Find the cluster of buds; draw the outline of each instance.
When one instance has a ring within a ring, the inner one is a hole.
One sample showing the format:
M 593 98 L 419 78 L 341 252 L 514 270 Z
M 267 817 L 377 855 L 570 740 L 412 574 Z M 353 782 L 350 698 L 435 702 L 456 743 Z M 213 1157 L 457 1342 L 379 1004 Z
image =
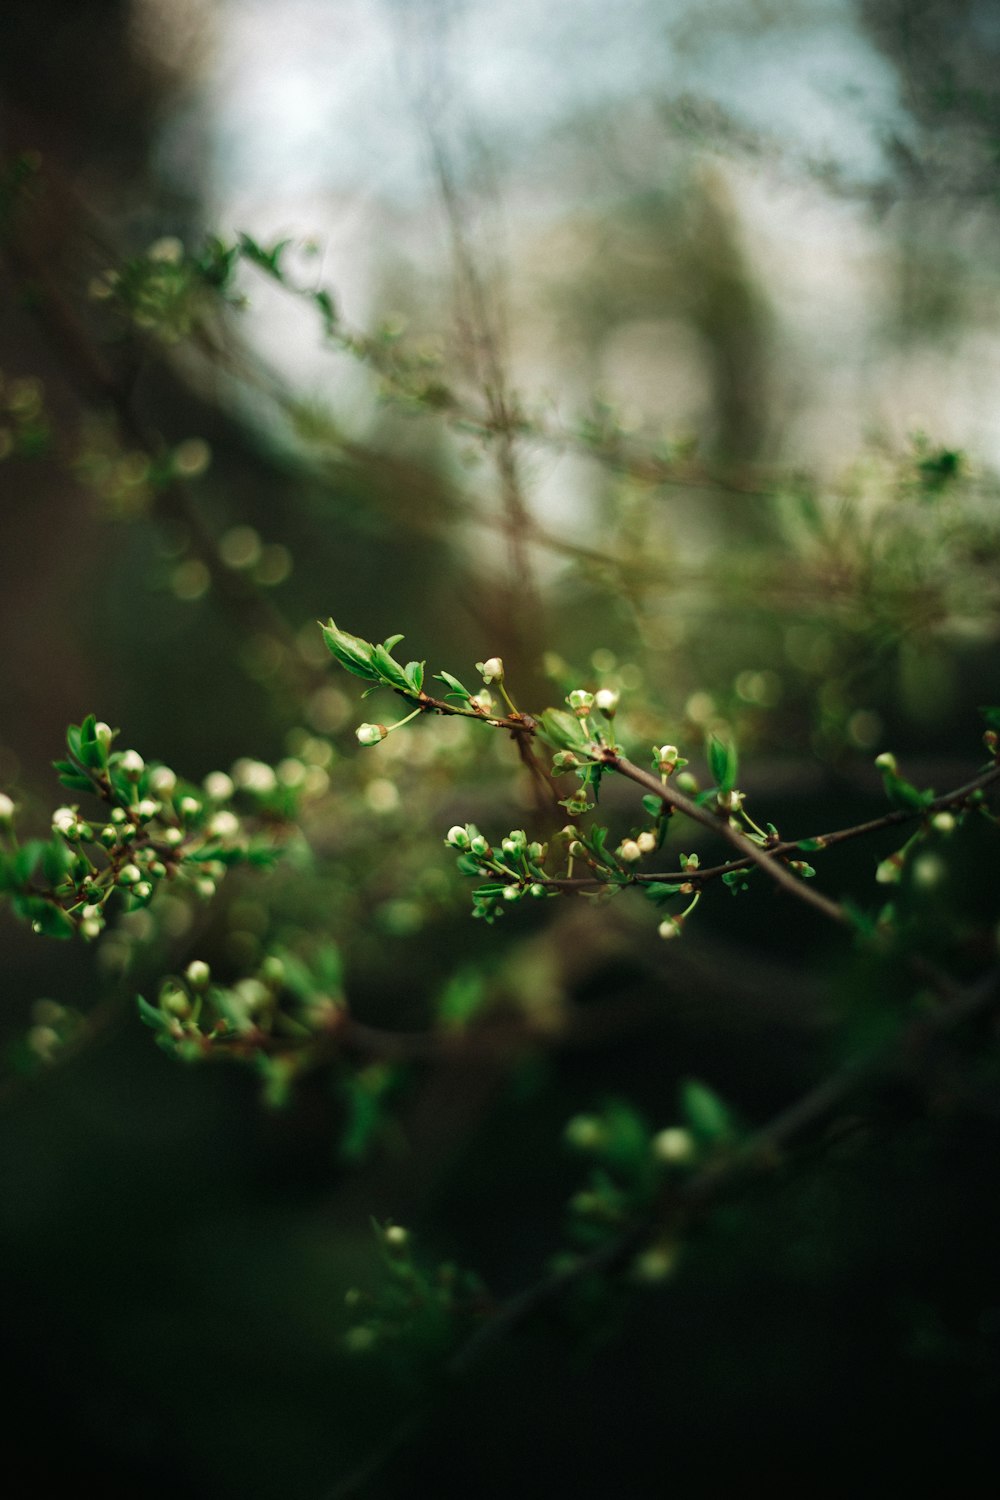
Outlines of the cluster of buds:
M 543 868 L 548 846 L 529 839 L 523 829 L 513 830 L 501 840 L 499 848 L 494 848 L 473 823 L 452 826 L 444 840 L 447 846 L 459 852 L 458 867 L 463 874 L 487 877 L 489 883 L 473 892 L 473 914 L 492 922 L 502 911 L 504 906 L 528 896 L 538 899 L 554 894 Z
M 657 846 L 656 836 L 648 830 L 644 830 L 635 837 L 623 840 L 616 851 L 617 858 L 626 863 L 634 863 L 641 859 L 643 855 L 653 852 Z

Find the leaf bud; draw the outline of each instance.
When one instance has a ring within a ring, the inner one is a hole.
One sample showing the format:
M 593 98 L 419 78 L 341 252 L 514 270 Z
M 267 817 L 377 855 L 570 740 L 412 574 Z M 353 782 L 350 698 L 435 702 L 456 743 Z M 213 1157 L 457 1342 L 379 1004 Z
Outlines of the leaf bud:
M 362 746 L 371 747 L 378 744 L 388 736 L 388 729 L 383 724 L 364 723 L 356 728 L 356 737 Z

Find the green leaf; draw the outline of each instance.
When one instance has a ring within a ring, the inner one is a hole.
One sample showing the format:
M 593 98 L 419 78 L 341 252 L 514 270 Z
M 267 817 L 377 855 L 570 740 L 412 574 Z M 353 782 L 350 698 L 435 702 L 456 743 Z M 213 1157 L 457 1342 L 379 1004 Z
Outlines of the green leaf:
M 660 882 L 652 882 L 644 886 L 645 895 L 651 902 L 658 903 L 678 893 L 681 889 L 679 885 Z
M 372 659 L 373 665 L 379 676 L 393 688 L 399 688 L 405 691 L 410 691 L 410 687 L 401 665 L 394 660 L 384 646 L 378 644 L 373 648 Z
M 339 629 L 331 618 L 328 624 L 321 627 L 325 643 L 338 662 L 348 671 L 365 680 L 377 683 L 380 677 L 373 665 L 374 648 L 372 644 Z
M 143 1023 L 155 1030 L 162 1031 L 168 1028 L 171 1023 L 170 1018 L 162 1011 L 148 1003 L 142 995 L 137 995 L 136 999 L 140 1017 Z
M 992 706 L 981 706 L 979 712 L 983 715 L 988 727 L 1000 732 L 1000 707 Z
M 415 694 L 422 692 L 424 676 L 424 662 L 410 661 L 403 670 L 405 678 Z
M 386 652 L 391 652 L 395 646 L 405 638 L 402 632 L 388 637 L 382 644 Z
M 696 1080 L 688 1080 L 681 1087 L 681 1108 L 694 1134 L 704 1141 L 716 1141 L 732 1133 L 732 1122 L 729 1110 L 719 1097 L 704 1084 Z
M 737 752 L 734 744 L 723 740 L 715 734 L 709 738 L 708 755 L 710 771 L 718 789 L 723 792 L 730 792 L 735 788 L 738 763 Z
M 580 720 L 574 715 L 556 708 L 548 708 L 539 716 L 538 723 L 539 734 L 543 740 L 558 750 L 567 750 L 579 754 L 586 754 L 587 737 Z
M 645 794 L 642 798 L 642 804 L 647 813 L 652 817 L 658 817 L 663 812 L 665 805 L 661 798 L 653 794 Z
M 452 690 L 447 696 L 455 696 L 464 701 L 468 701 L 472 695 L 457 678 L 444 670 L 434 675 L 435 679 L 445 683 Z

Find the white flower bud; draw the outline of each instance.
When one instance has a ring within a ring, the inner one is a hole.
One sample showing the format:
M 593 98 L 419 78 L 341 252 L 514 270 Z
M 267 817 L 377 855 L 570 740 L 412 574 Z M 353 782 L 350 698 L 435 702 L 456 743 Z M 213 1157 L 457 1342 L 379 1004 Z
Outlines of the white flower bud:
M 131 886 L 136 885 L 142 881 L 142 873 L 138 866 L 133 862 L 124 866 L 120 871 L 118 877 L 118 884 L 125 886 Z
M 616 691 L 604 688 L 598 691 L 594 696 L 594 704 L 602 714 L 609 718 L 613 717 L 619 704 L 620 694 Z
M 895 774 L 897 771 L 897 761 L 895 756 L 889 752 L 883 752 L 876 757 L 874 764 L 879 770 L 886 771 Z
M 177 782 L 176 775 L 172 769 L 166 766 L 158 766 L 150 774 L 149 782 L 151 789 L 158 797 L 170 797 L 176 788 Z
M 184 256 L 184 246 L 180 239 L 175 236 L 164 236 L 154 241 L 148 248 L 146 253 L 148 260 L 159 263 L 173 265 L 180 264 Z
M 52 816 L 51 825 L 54 830 L 67 838 L 75 838 L 78 828 L 78 818 L 76 810 L 65 805 L 56 809 Z
M 102 933 L 104 926 L 104 922 L 96 918 L 88 918 L 81 921 L 79 930 L 81 935 L 85 940 L 92 941 L 96 939 Z
M 503 681 L 504 675 L 504 669 L 502 659 L 494 656 L 481 663 L 477 663 L 477 667 L 487 685 L 495 681 Z
M 4 793 L 0 793 L 0 824 L 6 824 L 11 822 L 15 809 L 15 805 L 10 797 Z
M 96 740 L 105 750 L 109 749 L 113 739 L 113 732 L 108 724 L 103 721 L 98 721 L 94 727 L 94 735 Z
M 898 852 L 883 860 L 877 867 L 875 878 L 878 884 L 897 884 L 901 879 L 903 864 L 903 859 Z
M 211 972 L 208 964 L 202 960 L 193 960 L 186 966 L 185 977 L 193 989 L 204 989 L 210 981 Z
M 659 925 L 658 932 L 660 937 L 665 940 L 671 940 L 677 938 L 681 935 L 681 923 L 675 918 L 667 918 Z
M 671 744 L 666 744 L 659 747 L 657 753 L 659 761 L 665 765 L 676 763 L 679 757 L 679 751 L 677 747 Z
M 617 851 L 617 855 L 620 860 L 630 863 L 637 861 L 641 858 L 642 852 L 637 841 L 631 839 L 627 839 L 622 842 Z
M 362 723 L 356 730 L 356 737 L 361 745 L 369 747 L 375 746 L 387 737 L 388 731 L 385 725 L 370 723 Z
M 274 790 L 277 783 L 277 779 L 273 768 L 265 763 L 243 757 L 233 765 L 233 777 L 237 784 L 249 791 L 260 794 L 267 794 Z
M 469 847 L 472 853 L 478 857 L 487 856 L 490 852 L 490 847 L 487 839 L 482 835 L 478 835 L 471 840 Z
M 690 1131 L 680 1127 L 672 1127 L 660 1131 L 654 1136 L 651 1144 L 654 1156 L 661 1162 L 673 1164 L 689 1161 L 695 1153 L 695 1141 Z
M 468 834 L 466 828 L 460 825 L 453 825 L 449 830 L 445 840 L 446 844 L 452 847 L 460 849 L 467 849 L 470 844 L 470 839 Z
M 207 826 L 208 833 L 214 837 L 226 839 L 235 837 L 240 832 L 240 823 L 238 817 L 229 810 L 223 810 L 214 814 Z
M 235 789 L 234 783 L 228 775 L 219 771 L 209 773 L 204 779 L 203 786 L 207 796 L 214 801 L 226 801 L 233 796 Z
M 149 798 L 145 798 L 138 803 L 135 811 L 141 821 L 147 821 L 155 817 L 161 809 L 161 804 L 156 800 Z
M 178 810 L 182 817 L 188 819 L 196 816 L 202 811 L 202 804 L 196 799 L 190 796 L 186 796 L 180 799 Z
M 654 834 L 647 830 L 640 833 L 637 837 L 636 842 L 639 849 L 643 854 L 652 853 L 656 847 L 656 838 Z
M 578 717 L 586 717 L 594 705 L 594 695 L 584 690 L 577 689 L 570 692 L 567 698 L 568 705 Z
M 384 1238 L 386 1245 L 394 1249 L 400 1249 L 405 1248 L 409 1241 L 409 1232 L 401 1226 L 393 1224 L 387 1227 L 384 1232 Z
M 122 773 L 130 780 L 138 781 L 145 769 L 145 763 L 141 755 L 134 750 L 129 749 L 122 752 L 119 758 L 118 765 Z
M 945 834 L 952 832 L 956 826 L 956 820 L 953 814 L 948 811 L 944 810 L 935 814 L 931 820 L 932 826 L 936 831 Z
M 133 892 L 136 897 L 141 900 L 148 900 L 152 894 L 153 886 L 149 881 L 144 880 L 133 886 Z
M 194 888 L 199 896 L 203 899 L 208 900 L 212 898 L 216 892 L 216 884 L 214 880 L 208 877 L 202 877 L 195 880 L 194 884 Z
M 164 830 L 162 837 L 163 842 L 172 848 L 178 847 L 183 841 L 184 835 L 181 829 L 171 826 Z

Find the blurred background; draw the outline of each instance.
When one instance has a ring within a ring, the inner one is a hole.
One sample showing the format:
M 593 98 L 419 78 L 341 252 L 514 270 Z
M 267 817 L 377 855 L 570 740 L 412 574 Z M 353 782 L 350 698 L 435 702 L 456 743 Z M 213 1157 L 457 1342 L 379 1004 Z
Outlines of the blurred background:
M 352 1471 L 363 1494 L 654 1493 L 678 1478 L 838 1485 L 860 1460 L 885 1478 L 989 1461 L 997 1377 L 995 1064 L 954 1071 L 931 1097 L 903 1090 L 845 1144 L 726 1206 L 663 1287 L 543 1321 L 499 1347 L 460 1391 L 440 1387 L 433 1349 L 352 1354 L 344 1293 L 376 1276 L 370 1216 L 410 1224 L 428 1257 L 474 1267 L 501 1298 L 534 1281 L 565 1241 L 565 1205 L 585 1173 L 561 1141 L 566 1119 L 622 1096 L 656 1129 L 675 1122 L 679 1083 L 702 1078 L 751 1126 L 787 1105 L 907 1001 L 906 980 L 863 959 L 769 892 L 714 893 L 669 953 L 643 903 L 546 902 L 490 928 L 469 922 L 469 891 L 441 842 L 454 821 L 546 831 L 509 743 L 434 720 L 361 751 L 353 728 L 379 714 L 324 654 L 317 618 L 375 640 L 404 631 L 408 653 L 474 682 L 473 662 L 500 654 L 520 705 L 540 709 L 576 686 L 621 690 L 621 736 L 637 756 L 673 740 L 702 772 L 706 734 L 735 735 L 755 815 L 799 836 L 877 815 L 885 806 L 873 756 L 891 747 L 917 785 L 958 786 L 980 762 L 978 705 L 1000 700 L 998 153 L 1000 17 L 987 0 L 575 1 L 475 0 L 8 0 L 0 58 L 0 494 L 0 780 L 27 826 L 48 827 L 65 725 L 95 711 L 143 754 L 195 781 L 250 756 L 307 788 L 301 838 L 274 872 L 234 873 L 210 907 L 171 897 L 87 946 L 44 942 L 0 912 L 4 983 L 0 1195 L 14 1451 L 48 1480 L 98 1474 L 107 1495 L 323 1496 Z M 528 1029 L 530 1044 L 455 1062 L 362 1058 L 306 1077 L 284 1111 L 268 1110 L 249 1071 L 184 1068 L 154 1049 L 132 999 L 197 956 L 235 982 L 277 945 L 310 961 L 336 946 L 350 1011 L 371 1026 L 412 1033 L 469 1011 Z M 970 829 L 948 850 L 950 876 L 901 892 L 938 956 L 963 978 L 978 972 L 997 924 L 994 838 Z M 244 257 L 223 298 L 183 274 L 211 236 L 232 245 L 240 233 L 282 252 L 283 283 Z M 824 888 L 877 908 L 876 865 L 901 841 L 891 835 L 821 866 Z M 606 814 L 619 838 L 640 816 L 622 789 L 608 788 Z M 415 1401 L 428 1423 L 394 1447 Z M 57 1014 L 60 1048 L 38 1046 Z M 324 335 L 323 288 L 339 318 Z

